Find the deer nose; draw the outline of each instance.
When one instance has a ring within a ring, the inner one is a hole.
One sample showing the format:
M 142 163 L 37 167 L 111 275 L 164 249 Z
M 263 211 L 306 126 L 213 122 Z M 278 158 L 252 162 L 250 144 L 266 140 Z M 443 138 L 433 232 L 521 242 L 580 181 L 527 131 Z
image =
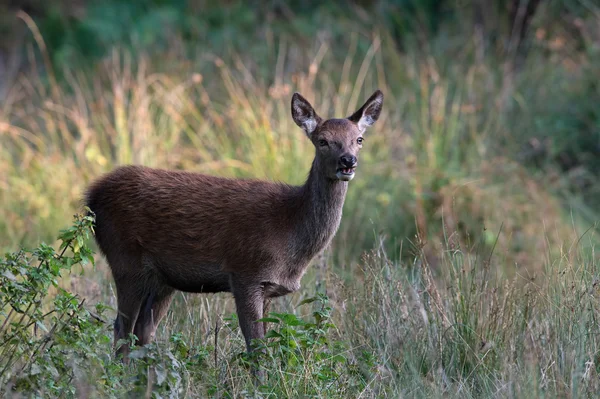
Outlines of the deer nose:
M 341 163 L 343 167 L 350 168 L 354 168 L 357 164 L 357 159 L 355 156 L 351 155 L 342 155 L 340 158 Z

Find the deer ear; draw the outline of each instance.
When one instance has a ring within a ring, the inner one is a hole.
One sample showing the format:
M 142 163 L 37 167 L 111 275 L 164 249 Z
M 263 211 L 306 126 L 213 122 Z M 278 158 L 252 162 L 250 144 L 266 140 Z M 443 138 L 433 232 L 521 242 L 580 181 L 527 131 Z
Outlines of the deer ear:
M 321 119 L 316 113 L 310 103 L 298 93 L 294 93 L 291 104 L 291 111 L 294 122 L 306 132 L 307 136 L 311 136 Z
M 356 123 L 361 133 L 365 131 L 367 127 L 368 127 L 375 123 L 378 119 L 382 110 L 383 100 L 384 97 L 382 92 L 378 89 L 366 102 L 361 108 L 348 118 L 352 122 Z

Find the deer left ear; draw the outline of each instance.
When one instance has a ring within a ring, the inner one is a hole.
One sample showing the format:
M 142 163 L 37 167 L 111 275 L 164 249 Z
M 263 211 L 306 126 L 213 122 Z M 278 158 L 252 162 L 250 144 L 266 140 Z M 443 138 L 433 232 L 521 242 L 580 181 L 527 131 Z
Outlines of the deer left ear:
M 383 100 L 384 97 L 382 92 L 378 89 L 366 102 L 361 108 L 348 118 L 348 119 L 356 124 L 361 132 L 362 134 L 366 129 L 366 128 L 374 124 L 378 119 L 382 110 Z

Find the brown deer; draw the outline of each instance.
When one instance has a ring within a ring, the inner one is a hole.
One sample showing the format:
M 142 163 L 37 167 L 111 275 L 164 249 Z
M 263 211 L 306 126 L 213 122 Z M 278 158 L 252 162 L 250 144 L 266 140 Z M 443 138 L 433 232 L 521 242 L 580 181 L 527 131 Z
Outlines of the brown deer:
M 292 96 L 291 111 L 295 123 L 302 128 L 315 147 L 316 153 L 306 184 L 298 187 L 264 181 L 223 178 L 181 171 L 160 170 L 139 166 L 121 167 L 97 180 L 89 189 L 86 196 L 86 204 L 96 215 L 95 229 L 98 246 L 107 258 L 116 286 L 118 305 L 118 315 L 115 322 L 115 343 L 133 333 L 137 336 L 139 346 L 150 342 L 160 321 L 166 313 L 176 290 L 199 293 L 233 292 L 241 329 L 250 352 L 252 339 L 264 337 L 264 325 L 256 321 L 262 318 L 272 298 L 282 296 L 299 289 L 301 279 L 312 259 L 329 244 L 339 226 L 348 183 L 354 176 L 364 131 L 378 119 L 382 108 L 383 94 L 378 89 L 353 116 L 343 119 L 322 120 L 307 100 L 297 93 Z M 117 347 L 117 354 L 128 355 L 127 345 Z

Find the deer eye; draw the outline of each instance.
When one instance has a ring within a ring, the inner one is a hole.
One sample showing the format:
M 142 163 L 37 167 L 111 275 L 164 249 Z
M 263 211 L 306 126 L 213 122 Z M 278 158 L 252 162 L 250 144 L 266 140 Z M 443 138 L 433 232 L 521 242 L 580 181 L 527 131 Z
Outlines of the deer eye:
M 357 139 L 357 143 L 360 145 L 362 145 L 364 140 L 362 137 L 360 137 Z
M 318 141 L 319 145 L 320 146 L 322 146 L 323 147 L 328 145 L 328 142 L 325 140 L 322 139 Z

